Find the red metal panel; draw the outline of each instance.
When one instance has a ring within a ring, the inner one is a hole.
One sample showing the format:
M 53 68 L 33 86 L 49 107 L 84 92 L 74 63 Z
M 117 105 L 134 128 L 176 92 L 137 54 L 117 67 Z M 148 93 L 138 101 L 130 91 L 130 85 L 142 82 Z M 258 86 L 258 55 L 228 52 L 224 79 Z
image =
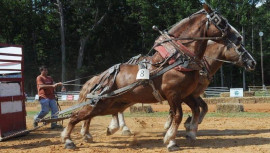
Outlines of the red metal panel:
M 1 97 L 0 100 L 0 137 L 3 137 L 13 132 L 18 131 L 25 130 L 26 128 L 26 114 L 25 105 L 24 78 L 24 58 L 23 46 L 21 45 L 17 45 L 1 44 L 0 42 L 0 47 L 21 47 L 22 49 L 22 55 L 13 55 L 12 53 L 12 56 L 22 56 L 22 60 L 21 61 L 15 60 L 0 60 L 3 62 L 17 62 L 21 63 L 21 78 L 0 78 L 0 81 L 13 82 L 19 82 L 20 84 L 21 91 L 21 95 L 17 96 Z M 21 100 L 22 102 L 22 111 L 13 113 L 2 114 L 1 109 L 1 103 L 3 102 L 10 101 L 14 101 L 17 100 Z
M 4 53 L 0 53 L 0 55 L 4 55 L 13 56 L 23 56 L 19 54 L 14 54 Z
M 2 120 L 2 116 L 1 113 L 2 115 L 1 109 L 2 111 L 1 106 L 1 101 L 0 104 L 0 137 L 2 137 L 2 123 L 1 118 Z
M 16 112 L 14 113 L 2 114 L 1 117 L 0 122 L 0 126 L 1 130 L 0 135 L 2 137 L 6 136 L 10 133 L 14 131 L 26 130 L 26 125 L 24 113 L 22 112 Z
M 3 62 L 17 62 L 18 63 L 22 61 L 18 60 L 3 60 L 1 59 L 0 61 Z
M 21 82 L 23 80 L 20 78 L 0 78 L 0 81 L 13 82 Z
M 5 97 L 1 97 L 0 102 L 11 101 L 20 100 L 24 100 L 24 96 L 22 95 L 18 95 L 20 96 L 11 96 Z
M 19 69 L 0 69 L 1 72 L 1 70 L 10 71 L 22 71 Z

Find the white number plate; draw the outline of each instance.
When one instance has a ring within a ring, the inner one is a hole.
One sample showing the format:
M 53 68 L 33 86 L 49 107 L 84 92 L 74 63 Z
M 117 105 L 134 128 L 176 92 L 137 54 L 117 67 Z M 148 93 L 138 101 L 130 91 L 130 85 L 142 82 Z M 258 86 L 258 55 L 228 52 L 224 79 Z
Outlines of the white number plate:
M 139 69 L 139 71 L 138 71 L 136 79 L 138 80 L 139 79 L 149 79 L 149 70 L 147 69 Z

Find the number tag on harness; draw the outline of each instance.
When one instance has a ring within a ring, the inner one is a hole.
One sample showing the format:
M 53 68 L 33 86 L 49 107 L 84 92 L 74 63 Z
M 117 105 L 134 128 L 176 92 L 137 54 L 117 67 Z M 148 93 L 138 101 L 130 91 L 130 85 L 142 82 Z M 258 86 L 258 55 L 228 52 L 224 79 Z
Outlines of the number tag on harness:
M 139 69 L 139 71 L 138 71 L 136 79 L 138 80 L 141 79 L 148 79 L 149 81 L 149 70 L 147 69 Z

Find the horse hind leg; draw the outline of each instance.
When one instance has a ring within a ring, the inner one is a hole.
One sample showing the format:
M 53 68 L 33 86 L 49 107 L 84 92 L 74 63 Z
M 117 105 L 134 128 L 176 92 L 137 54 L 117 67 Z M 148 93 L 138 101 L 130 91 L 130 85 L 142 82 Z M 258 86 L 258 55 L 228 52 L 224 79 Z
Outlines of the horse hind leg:
M 200 116 L 199 115 L 199 120 L 198 124 L 201 124 L 205 116 L 208 111 L 208 106 L 204 100 L 200 97 L 196 98 L 198 99 L 198 102 L 201 109 Z
M 84 107 L 80 110 L 76 112 L 73 113 L 70 119 L 68 124 L 61 134 L 62 143 L 63 141 L 65 144 L 65 148 L 68 149 L 75 149 L 76 147 L 76 146 L 73 141 L 72 141 L 70 136 L 72 131 L 77 123 L 83 120 L 85 120 L 89 118 L 91 121 L 91 117 L 90 115 L 92 111 L 92 107 L 88 106 L 89 107 Z
M 118 117 L 115 113 L 113 116 L 112 114 L 112 119 L 110 124 L 107 129 L 107 136 L 111 135 L 118 131 L 119 129 L 119 124 Z
M 125 136 L 131 136 L 132 134 L 130 130 L 127 126 L 124 119 L 124 116 L 123 112 L 118 112 L 118 116 L 120 128 L 122 131 L 122 135 Z
M 65 144 L 65 148 L 68 149 L 75 149 L 76 147 L 76 146 L 73 142 L 70 137 L 71 132 L 75 126 L 74 122 L 72 122 L 76 119 L 70 119 L 70 121 L 63 131 L 62 130 L 61 137 L 62 142 L 66 143 Z
M 195 142 L 198 128 L 199 117 L 200 113 L 199 105 L 198 104 L 197 99 L 192 96 L 188 96 L 190 97 L 185 98 L 185 103 L 191 108 L 192 112 L 192 117 L 189 116 L 185 122 L 184 127 L 185 125 L 186 131 L 186 139 L 192 142 Z
M 93 142 L 93 138 L 89 131 L 89 128 L 91 120 L 89 119 L 87 119 L 87 121 L 86 119 L 82 125 L 81 131 L 80 132 L 83 137 L 83 139 L 84 141 L 89 143 Z

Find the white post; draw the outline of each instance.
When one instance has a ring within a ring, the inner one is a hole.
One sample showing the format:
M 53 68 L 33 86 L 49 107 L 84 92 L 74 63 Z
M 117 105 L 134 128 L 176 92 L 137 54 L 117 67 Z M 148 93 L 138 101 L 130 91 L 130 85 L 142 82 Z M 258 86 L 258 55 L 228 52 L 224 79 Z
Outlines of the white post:
M 263 32 L 259 32 L 260 40 L 261 55 L 261 66 L 262 80 L 262 87 L 264 91 L 265 89 L 264 80 L 264 76 L 263 63 L 263 57 L 262 44 L 262 40 Z

